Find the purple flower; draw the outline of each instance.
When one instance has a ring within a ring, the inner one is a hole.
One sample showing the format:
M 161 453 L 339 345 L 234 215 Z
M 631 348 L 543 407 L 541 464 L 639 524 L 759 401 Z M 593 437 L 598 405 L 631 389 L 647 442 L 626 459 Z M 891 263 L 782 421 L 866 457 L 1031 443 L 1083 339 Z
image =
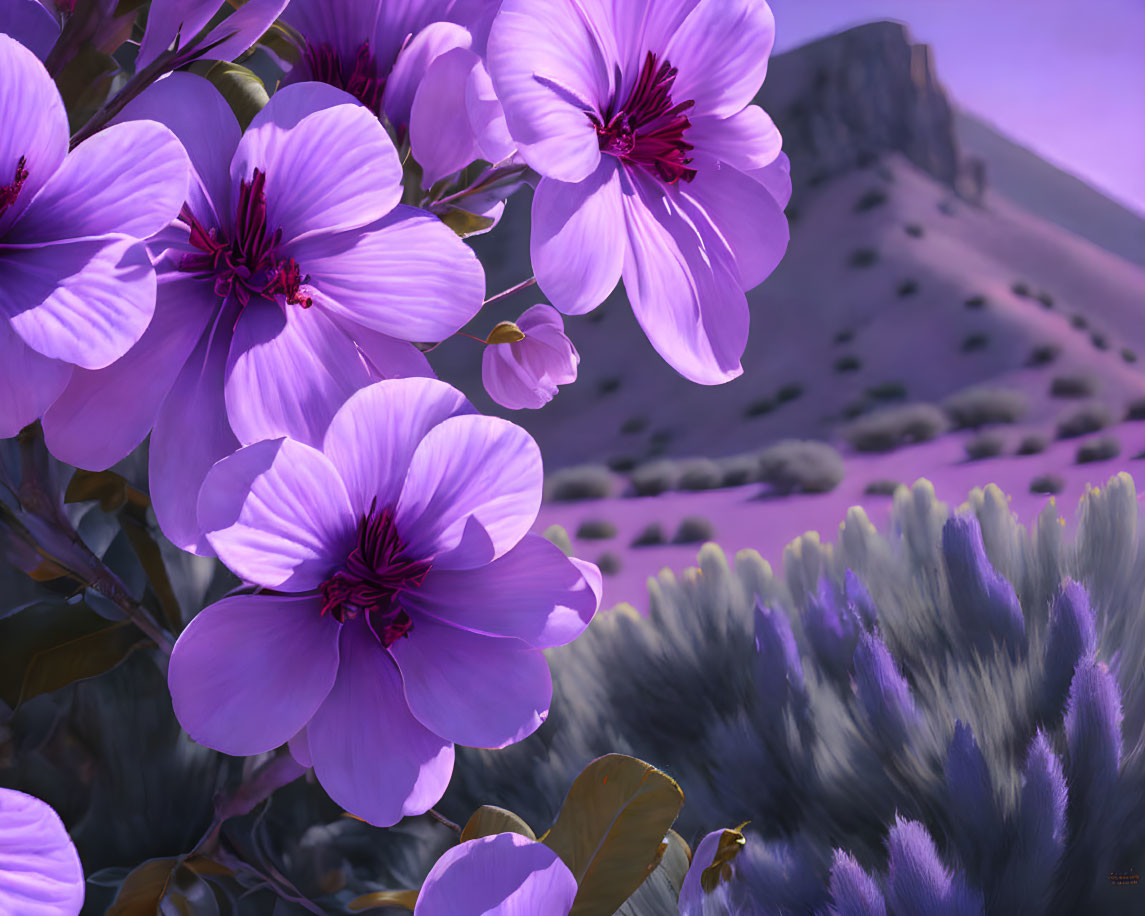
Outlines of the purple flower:
M 156 123 L 143 122 L 107 128 L 68 153 L 68 123 L 61 98 L 47 71 L 31 51 L 7 35 L 0 35 L 0 118 L 6 126 L 0 136 L 0 438 L 12 436 L 41 415 L 73 378 L 73 365 L 85 370 L 101 369 L 121 357 L 142 337 L 155 309 L 156 277 L 142 241 L 173 220 L 189 186 L 187 157 L 173 133 Z
M 447 851 L 434 865 L 422 886 L 415 905 L 414 916 L 454 916 L 471 913 L 487 916 L 568 916 L 577 892 L 576 879 L 566 865 L 549 847 L 514 833 L 502 833 L 465 842 Z
M 820 580 L 816 595 L 808 595 L 802 618 L 805 633 L 820 664 L 825 671 L 844 683 L 848 677 L 855 654 L 860 629 L 857 618 L 849 605 L 842 602 L 830 580 L 825 577 Z
M 877 883 L 858 863 L 851 854 L 836 848 L 831 871 L 829 888 L 833 901 L 832 913 L 836 916 L 886 916 L 886 905 Z
M 50 806 L 38 799 L 15 790 L 0 788 L 0 912 L 15 916 L 78 916 L 84 901 L 85 881 L 78 854 L 60 818 Z
M 131 451 L 154 425 L 150 449 L 152 498 L 163 531 L 181 548 L 208 552 L 197 522 L 195 502 L 203 478 L 214 463 L 243 444 L 284 435 L 317 444 L 335 412 L 351 393 L 382 377 L 433 374 L 411 341 L 440 341 L 464 325 L 480 307 L 484 293 L 484 274 L 473 252 L 436 218 L 400 204 L 402 171 L 394 146 L 375 117 L 344 92 L 318 83 L 296 84 L 277 91 L 243 136 L 224 99 L 205 79 L 178 72 L 154 84 L 125 110 L 126 118 L 152 117 L 168 124 L 188 148 L 195 175 L 178 223 L 152 243 L 159 256 L 159 285 L 155 316 L 140 344 L 115 365 L 99 373 L 78 373 L 44 419 L 45 437 L 54 454 L 71 464 L 91 468 L 107 467 Z
M 854 678 L 855 690 L 870 727 L 886 746 L 897 748 L 905 742 L 909 728 L 916 718 L 915 708 L 909 685 L 901 673 L 885 644 L 875 633 L 862 632 L 854 654 Z
M 1096 643 L 1094 616 L 1084 587 L 1077 582 L 1067 581 L 1051 605 L 1045 647 L 1043 680 L 1041 689 L 1042 717 L 1046 722 L 1057 723 L 1060 719 L 1071 681 L 1078 664 L 1093 655 Z
M 805 706 L 807 696 L 802 663 L 787 614 L 780 608 L 765 607 L 757 598 L 754 614 L 755 680 L 765 709 L 775 709 L 778 717 L 791 701 Z
M 979 916 L 985 911 L 981 895 L 967 887 L 960 876 L 952 876 L 940 859 L 932 839 L 924 826 L 916 821 L 907 821 L 898 816 L 888 835 L 889 862 L 886 889 L 887 902 L 892 912 L 905 914 L 924 913 L 933 916 Z
M 337 412 L 318 449 L 289 439 L 259 442 L 218 463 L 208 476 L 199 499 L 199 515 L 211 545 L 235 574 L 274 593 L 226 597 L 200 613 L 180 636 L 172 655 L 169 680 L 175 711 L 185 730 L 200 743 L 237 756 L 262 753 L 286 742 L 337 802 L 372 823 L 389 826 L 406 814 L 422 813 L 440 798 L 451 775 L 455 744 L 501 747 L 530 735 L 547 716 L 552 684 L 542 648 L 566 643 L 580 635 L 598 607 L 600 579 L 596 567 L 570 559 L 540 536 L 528 534 L 541 501 L 542 471 L 538 447 L 524 431 L 505 420 L 478 415 L 457 391 L 434 379 L 381 381 L 358 392 Z
M 54 16 L 37 0 L 0 0 L 0 34 L 6 34 L 18 41 L 30 50 L 41 60 L 46 58 L 60 34 L 60 25 Z
M 985 758 L 969 726 L 957 719 L 945 765 L 945 776 L 951 822 L 951 838 L 961 860 L 980 884 L 989 882 L 982 879 L 993 874 L 997 864 L 998 843 L 1003 831 L 1002 819 L 995 800 L 993 784 Z
M 175 43 L 181 48 L 202 31 L 226 4 L 224 0 L 152 0 L 145 29 L 136 61 L 136 70 L 142 70 Z M 205 57 L 217 60 L 232 60 L 250 47 L 264 34 L 287 5 L 290 0 L 249 0 L 207 34 L 201 45 L 206 48 Z
M 516 327 L 525 337 L 511 342 L 491 342 L 484 350 L 482 365 L 482 378 L 486 391 L 495 402 L 509 409 L 541 408 L 557 394 L 558 385 L 570 384 L 576 380 L 580 358 L 575 347 L 565 334 L 562 316 L 549 305 L 537 304 L 525 311 L 516 322 Z
M 871 630 L 876 626 L 878 617 L 878 610 L 865 585 L 851 569 L 845 571 L 844 589 L 847 605 L 865 629 Z
M 522 158 L 542 176 L 534 197 L 531 257 L 540 286 L 554 305 L 569 315 L 587 312 L 604 300 L 622 276 L 637 319 L 660 355 L 685 377 L 703 384 L 719 384 L 739 375 L 750 320 L 744 292 L 769 276 L 788 245 L 785 163 L 780 159 L 781 136 L 763 110 L 749 104 L 763 80 L 775 30 L 771 12 L 764 0 L 637 0 L 612 4 L 596 0 L 506 0 L 491 30 L 488 57 L 490 73 Z

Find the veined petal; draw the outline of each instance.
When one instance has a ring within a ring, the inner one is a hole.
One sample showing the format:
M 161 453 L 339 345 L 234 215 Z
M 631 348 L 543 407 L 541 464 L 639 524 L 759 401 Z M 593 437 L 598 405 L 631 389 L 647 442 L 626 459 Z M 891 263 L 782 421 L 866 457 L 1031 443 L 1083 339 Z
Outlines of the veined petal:
M 0 351 L 3 355 L 0 365 L 0 439 L 15 437 L 22 428 L 40 418 L 66 387 L 74 369 L 67 363 L 45 357 L 28 347 L 5 320 L 0 320 Z
M 185 731 L 199 743 L 238 757 L 269 751 L 287 742 L 308 722 L 330 693 L 339 665 L 339 622 L 321 614 L 321 600 L 315 597 L 241 595 L 223 599 L 200 612 L 179 636 L 170 659 L 168 682 L 176 715 Z
M 437 378 L 424 353 L 413 344 L 367 328 L 343 318 L 341 323 L 356 344 L 377 377 L 381 379 L 422 378 Z
M 699 116 L 691 119 L 686 135 L 687 140 L 696 150 L 743 172 L 748 172 L 770 165 L 781 154 L 782 138 L 778 129 L 769 115 L 759 105 L 749 105 L 740 111 L 726 118 Z
M 198 514 L 200 527 L 224 564 L 246 581 L 282 592 L 304 592 L 318 587 L 345 559 L 352 547 L 359 513 L 354 512 L 336 469 L 320 451 L 289 439 L 266 440 L 244 448 L 218 462 L 208 471 L 199 493 Z
M 402 171 L 396 150 L 377 118 L 349 94 L 326 84 L 309 82 L 283 86 L 256 116 L 240 140 L 231 167 L 232 188 L 238 188 L 240 181 L 249 181 L 255 169 L 264 171 L 268 225 L 283 231 L 283 245 L 311 236 L 334 233 L 366 226 L 388 214 L 401 198 Z
M 78 916 L 84 902 L 85 880 L 78 854 L 61 819 L 51 807 L 39 799 L 12 789 L 2 788 L 0 792 L 0 912 L 23 916 Z
M 41 354 L 89 369 L 101 369 L 124 355 L 143 334 L 154 313 L 156 278 L 144 244 L 129 236 L 113 235 L 39 245 L 7 246 L 0 250 L 0 315 L 6 316 L 13 329 L 30 347 Z
M 612 292 L 620 278 L 626 252 L 625 221 L 621 200 L 619 169 L 613 157 L 604 157 L 596 171 L 579 183 L 571 184 L 544 178 L 538 184 L 533 200 L 533 223 L 530 242 L 531 261 L 541 289 L 556 307 L 567 314 L 582 314 L 595 308 Z
M 208 33 L 204 42 L 204 47 L 219 42 L 204 55 L 207 59 L 231 61 L 254 45 L 267 31 L 287 5 L 290 0 L 248 0 Z
M 145 68 L 178 40 L 178 46 L 183 47 L 200 32 L 204 29 L 222 5 L 222 0 L 153 0 L 149 10 L 147 24 L 136 60 L 137 71 Z
M 310 45 L 330 44 L 339 54 L 350 55 L 368 38 L 374 34 L 383 0 L 358 0 L 354 2 L 332 2 L 328 0 L 291 0 L 283 14 L 283 20 L 300 32 Z M 375 56 L 380 52 L 374 48 Z
M 481 62 L 475 53 L 464 47 L 455 47 L 435 59 L 428 67 L 414 97 L 409 122 L 411 146 L 415 157 L 423 169 L 422 185 L 425 189 L 481 157 L 476 136 L 470 127 L 466 88 L 471 72 Z M 448 130 L 442 127 L 451 124 Z
M 413 717 L 406 704 L 401 678 L 393 659 L 383 650 L 366 627 L 356 623 L 342 627 L 338 676 L 332 690 L 307 727 L 307 737 L 315 774 L 331 798 L 349 812 L 377 826 L 392 826 L 404 816 L 424 813 L 442 797 L 453 770 L 454 746 L 428 730 Z
M 515 154 L 517 146 L 509 131 L 502 105 L 496 93 L 484 61 L 479 58 L 477 64 L 470 72 L 465 88 L 465 95 L 469 120 L 482 158 L 493 164 L 502 162 Z
M 401 50 L 387 79 L 384 92 L 384 111 L 391 124 L 399 129 L 406 124 L 412 127 L 411 112 L 415 98 L 431 67 L 443 55 L 455 49 L 469 49 L 472 43 L 471 34 L 462 26 L 449 22 L 434 22 L 417 32 Z M 441 121 L 437 126 L 442 135 L 451 134 L 456 128 L 451 125 L 451 130 L 441 130 Z

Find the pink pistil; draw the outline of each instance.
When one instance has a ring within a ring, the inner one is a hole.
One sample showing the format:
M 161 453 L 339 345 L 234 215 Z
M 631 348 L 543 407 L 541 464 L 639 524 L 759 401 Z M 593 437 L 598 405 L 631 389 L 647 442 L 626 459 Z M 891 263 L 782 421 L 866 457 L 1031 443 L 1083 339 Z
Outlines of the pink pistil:
M 376 115 L 381 115 L 383 108 L 383 98 L 386 82 L 385 76 L 379 74 L 379 67 L 367 41 L 360 46 L 351 58 L 344 58 L 329 44 L 307 45 L 304 54 L 305 64 L 313 81 L 322 82 L 343 90 L 354 96 Z
M 14 178 L 10 184 L 0 185 L 0 216 L 17 200 L 23 185 L 29 175 L 26 165 L 26 157 L 21 156 L 17 163 Z

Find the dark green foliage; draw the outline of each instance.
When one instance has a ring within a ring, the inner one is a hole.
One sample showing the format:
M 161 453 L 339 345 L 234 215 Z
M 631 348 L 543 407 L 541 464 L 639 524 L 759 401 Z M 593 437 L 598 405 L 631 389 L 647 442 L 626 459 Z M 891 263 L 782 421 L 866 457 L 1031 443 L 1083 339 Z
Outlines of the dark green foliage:
M 879 409 L 855 421 L 843 431 L 843 435 L 852 447 L 861 452 L 888 452 L 904 445 L 932 440 L 947 430 L 948 424 L 946 416 L 940 408 L 928 404 L 911 404 Z
M 1111 460 L 1119 456 L 1121 451 L 1120 441 L 1114 436 L 1108 435 L 1080 444 L 1076 453 L 1076 463 L 1083 464 Z
M 826 443 L 815 441 L 787 440 L 764 449 L 759 456 L 759 480 L 771 485 L 773 492 L 784 495 L 796 492 L 820 493 L 832 490 L 843 479 L 845 472 L 843 459 L 836 449 Z
M 601 519 L 585 519 L 579 526 L 576 532 L 577 539 L 584 540 L 607 540 L 615 537 L 617 533 L 617 528 L 612 522 Z
M 646 417 L 640 416 L 633 416 L 625 420 L 620 427 L 621 434 L 630 435 L 642 433 L 648 427 L 648 421 Z
M 606 467 L 595 465 L 586 465 L 561 470 L 549 475 L 545 483 L 545 499 L 554 502 L 564 502 L 607 498 L 612 495 L 614 487 L 614 478 Z
M 721 486 L 726 487 L 736 487 L 755 482 L 758 478 L 758 457 L 754 455 L 740 455 L 722 459 L 718 463 L 722 473 Z
M 679 469 L 678 489 L 685 491 L 702 491 L 715 489 L 722 486 L 723 476 L 723 470 L 715 461 L 705 458 L 695 458 L 681 463 Z
M 712 524 L 707 518 L 700 516 L 688 516 L 681 521 L 673 538 L 673 544 L 696 544 L 715 539 L 715 530 Z
M 968 440 L 964 447 L 967 458 L 972 461 L 981 460 L 996 457 L 1004 453 L 1006 445 L 1006 440 L 1005 436 L 995 431 L 988 431 L 977 435 Z
M 1019 389 L 982 385 L 965 389 L 947 398 L 941 405 L 955 428 L 979 428 L 987 425 L 1016 423 L 1025 415 L 1028 405 L 1025 394 Z
M 1057 424 L 1056 431 L 1058 439 L 1074 438 L 1097 432 L 1113 424 L 1114 418 L 1111 411 L 1105 404 L 1098 402 L 1088 402 L 1060 414 Z
M 1026 365 L 1030 367 L 1040 367 L 1048 365 L 1054 362 L 1060 354 L 1060 347 L 1055 344 L 1044 344 L 1036 346 L 1032 351 L 1027 360 Z
M 1030 487 L 1030 493 L 1049 495 L 1056 495 L 1062 492 L 1065 488 L 1066 482 L 1061 476 L 1054 474 L 1043 474 L 1035 477 L 1031 480 Z
M 1099 380 L 1091 374 L 1069 374 L 1056 376 L 1051 380 L 1050 395 L 1057 398 L 1090 398 L 1095 396 L 1099 389 Z
M 655 496 L 675 489 L 679 478 L 678 468 L 674 462 L 667 460 L 658 460 L 640 466 L 631 475 L 632 490 L 635 496 Z
M 862 365 L 861 359 L 857 356 L 852 354 L 848 354 L 838 357 L 835 361 L 833 367 L 835 372 L 841 374 L 855 372 L 860 370 Z
M 652 546 L 659 546 L 666 543 L 666 538 L 662 524 L 658 522 L 652 522 L 647 525 L 630 544 L 633 548 Z
M 879 260 L 879 254 L 878 250 L 870 247 L 863 247 L 854 250 L 848 258 L 848 265 L 854 268 L 865 268 L 873 265 Z
M 1048 446 L 1048 439 L 1044 436 L 1040 434 L 1031 434 L 1022 438 L 1015 453 L 1020 456 L 1027 456 L 1039 454 L 1045 451 Z
M 989 344 L 989 335 L 984 332 L 974 332 L 965 336 L 960 344 L 960 352 L 967 353 L 977 352 L 985 349 Z
M 854 212 L 859 213 L 866 212 L 882 205 L 889 199 L 886 193 L 882 188 L 871 188 L 862 194 L 862 195 L 856 202 L 854 206 Z

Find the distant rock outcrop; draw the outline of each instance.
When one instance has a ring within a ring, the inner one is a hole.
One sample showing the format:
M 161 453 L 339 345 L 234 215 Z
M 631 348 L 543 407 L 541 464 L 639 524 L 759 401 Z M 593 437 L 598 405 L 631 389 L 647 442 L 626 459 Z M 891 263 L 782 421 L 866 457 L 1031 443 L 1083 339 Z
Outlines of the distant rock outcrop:
M 944 184 L 975 200 L 983 180 L 981 164 L 966 163 L 961 153 L 955 128 L 955 113 L 943 85 L 937 79 L 930 47 L 912 41 L 905 26 L 890 21 L 866 24 L 774 57 L 758 101 L 770 112 L 783 133 L 785 150 L 796 165 L 793 171 L 796 183 L 815 182 L 869 163 L 882 151 L 895 151 Z

